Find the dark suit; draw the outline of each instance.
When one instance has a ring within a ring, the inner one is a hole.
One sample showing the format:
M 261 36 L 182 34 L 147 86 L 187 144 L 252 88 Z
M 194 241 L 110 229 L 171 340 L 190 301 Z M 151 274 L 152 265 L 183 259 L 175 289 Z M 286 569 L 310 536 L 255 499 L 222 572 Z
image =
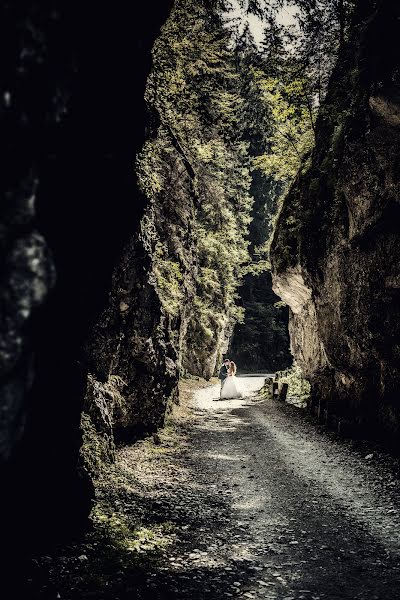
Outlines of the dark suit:
M 221 385 L 221 389 L 220 393 L 222 392 L 222 388 L 224 383 L 228 376 L 228 367 L 224 364 L 220 367 L 218 378 L 220 379 Z
M 221 381 L 221 386 L 222 384 L 228 376 L 228 368 L 224 363 L 220 368 L 218 377 Z

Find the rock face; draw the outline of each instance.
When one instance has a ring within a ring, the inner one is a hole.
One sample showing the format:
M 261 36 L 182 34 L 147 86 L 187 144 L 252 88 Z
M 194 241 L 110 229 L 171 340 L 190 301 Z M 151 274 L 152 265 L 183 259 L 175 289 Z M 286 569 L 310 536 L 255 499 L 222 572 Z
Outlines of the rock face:
M 140 9 L 123 7 L 116 10 L 55 0 L 44 2 L 31 1 L 22 3 L 2 3 L 0 10 L 1 46 L 1 125 L 2 193 L 0 240 L 2 255 L 0 291 L 1 302 L 0 389 L 1 416 L 0 429 L 1 508 L 3 533 L 20 542 L 19 531 L 23 531 L 24 545 L 68 533 L 82 527 L 90 510 L 91 484 L 77 467 L 80 442 L 79 424 L 91 356 L 87 349 L 90 333 L 107 303 L 113 269 L 143 216 L 143 200 L 135 187 L 134 158 L 144 139 L 145 108 L 143 97 L 151 60 L 151 47 L 173 3 L 146 2 Z M 131 279 L 129 272 L 137 258 L 129 249 L 120 268 L 128 290 Z M 118 291 L 119 315 L 124 321 L 123 293 Z M 146 291 L 141 302 L 152 302 L 151 291 Z M 120 332 L 117 326 L 111 343 L 119 343 Z M 142 324 L 146 333 L 152 324 Z
M 400 355 L 400 239 L 398 227 L 400 220 L 400 128 L 400 81 L 399 77 L 400 55 L 397 41 L 400 33 L 400 8 L 397 2 L 389 0 L 385 2 L 360 2 L 356 13 L 352 40 L 342 52 L 331 80 L 327 97 L 318 121 L 316 149 L 291 189 L 281 213 L 272 248 L 274 290 L 291 307 L 290 330 L 292 352 L 312 384 L 312 407 L 322 419 L 342 429 L 384 440 L 399 447 L 400 411 L 399 393 L 400 375 L 399 361 Z
M 177 399 L 178 370 L 178 341 L 176 337 L 176 327 L 163 307 L 158 293 L 153 270 L 153 248 L 158 238 L 146 219 L 146 228 L 125 247 L 121 261 L 115 270 L 108 305 L 93 330 L 86 348 L 90 373 L 97 383 L 98 393 L 93 395 L 89 384 L 85 411 L 90 415 L 102 396 L 102 387 L 107 383 L 109 392 L 106 404 L 112 423 L 110 440 L 123 441 L 131 440 L 140 435 L 152 432 L 163 423 L 168 403 Z M 102 425 L 96 427 L 103 438 Z

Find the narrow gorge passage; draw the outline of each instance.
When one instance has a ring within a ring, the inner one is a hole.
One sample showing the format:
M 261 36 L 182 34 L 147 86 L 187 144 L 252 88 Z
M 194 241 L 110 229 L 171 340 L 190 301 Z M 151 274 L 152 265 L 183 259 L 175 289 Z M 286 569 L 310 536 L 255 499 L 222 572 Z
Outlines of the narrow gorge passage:
M 79 4 L 65 0 L 0 2 L 2 59 L 0 99 L 1 153 L 4 176 L 0 184 L 0 527 L 3 553 L 0 598 L 34 600 L 220 600 L 224 598 L 291 600 L 396 600 L 400 598 L 400 232 L 400 2 L 393 0 L 153 0 L 119 6 Z M 236 382 L 241 381 L 246 393 L 237 401 Z M 221 402 L 217 377 L 224 382 Z

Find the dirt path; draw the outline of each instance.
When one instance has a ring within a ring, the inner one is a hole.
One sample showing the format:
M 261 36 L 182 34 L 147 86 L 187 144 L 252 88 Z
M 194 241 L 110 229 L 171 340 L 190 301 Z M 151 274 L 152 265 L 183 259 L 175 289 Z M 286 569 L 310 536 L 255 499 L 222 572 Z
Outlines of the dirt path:
M 240 401 L 213 402 L 217 394 L 217 388 L 207 388 L 197 393 L 192 407 L 196 416 L 186 451 L 177 459 L 184 481 L 177 480 L 177 487 L 165 495 L 164 502 L 171 515 L 178 512 L 188 529 L 186 539 L 172 549 L 168 566 L 156 576 L 167 590 L 173 588 L 176 598 L 211 598 L 230 597 L 292 599 L 302 598 L 395 599 L 400 598 L 400 520 L 398 484 L 391 474 L 391 469 L 375 457 L 367 459 L 344 444 L 336 442 L 300 418 L 296 409 L 253 397 Z M 248 390 L 260 387 L 257 379 L 242 380 Z
M 246 389 L 246 398 L 240 401 L 216 401 L 218 387 L 208 387 L 197 392 L 191 404 L 192 421 L 180 433 L 178 442 L 167 433 L 156 439 L 158 446 L 143 442 L 120 451 L 119 464 L 130 472 L 129 485 L 125 484 L 124 499 L 116 492 L 115 503 L 132 504 L 132 514 L 140 515 L 143 529 L 160 526 L 166 547 L 156 559 L 130 571 L 125 558 L 119 569 L 111 568 L 100 583 L 71 586 L 48 598 L 123 598 L 186 599 L 257 598 L 287 600 L 310 599 L 398 600 L 400 596 L 400 522 L 399 483 L 395 473 L 397 462 L 361 446 L 357 448 L 317 429 L 296 408 L 259 398 L 255 393 L 263 380 L 249 378 L 241 380 Z M 86 549 L 83 561 L 88 572 L 95 572 L 98 547 Z M 140 551 L 145 552 L 152 542 L 149 538 Z

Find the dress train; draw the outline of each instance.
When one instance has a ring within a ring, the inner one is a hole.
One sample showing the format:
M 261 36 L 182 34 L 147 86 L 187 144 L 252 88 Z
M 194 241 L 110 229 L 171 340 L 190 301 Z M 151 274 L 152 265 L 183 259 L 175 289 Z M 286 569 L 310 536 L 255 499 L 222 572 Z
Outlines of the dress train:
M 242 391 L 241 393 L 240 385 L 236 376 L 228 376 L 225 380 L 221 392 L 221 399 L 231 399 L 242 398 L 243 396 Z

